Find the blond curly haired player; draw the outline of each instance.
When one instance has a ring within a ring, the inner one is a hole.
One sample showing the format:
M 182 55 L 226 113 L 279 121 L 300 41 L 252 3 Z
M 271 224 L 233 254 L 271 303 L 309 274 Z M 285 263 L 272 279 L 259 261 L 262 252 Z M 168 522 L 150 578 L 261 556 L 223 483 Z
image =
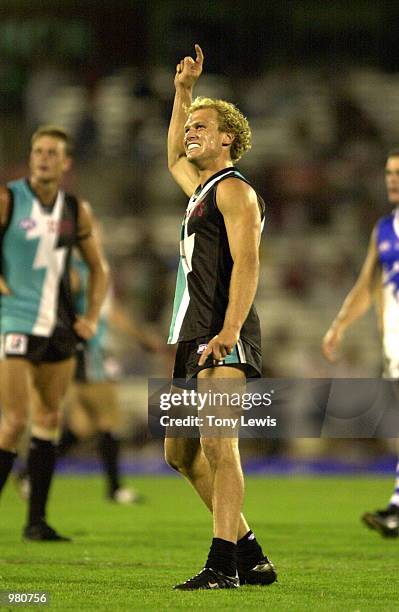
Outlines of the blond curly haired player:
M 183 387 L 196 377 L 199 390 L 226 384 L 229 389 L 243 392 L 247 378 L 261 375 L 261 341 L 259 320 L 253 303 L 257 287 L 259 270 L 259 245 L 264 216 L 264 202 L 233 164 L 251 147 L 251 132 L 246 118 L 234 105 L 222 100 L 198 98 L 192 102 L 192 90 L 202 71 L 203 55 L 201 48 L 196 44 L 196 58 L 186 57 L 177 65 L 175 80 L 175 96 L 168 136 L 168 166 L 175 180 L 190 198 L 181 229 L 180 258 L 169 343 L 178 343 L 173 377 L 175 386 Z M 187 478 L 213 515 L 213 539 L 205 567 L 198 575 L 174 587 L 183 590 L 235 588 L 241 583 L 269 584 L 277 578 L 274 567 L 264 554 L 241 511 L 244 493 L 244 483 L 238 444 L 238 430 L 226 437 L 221 430 L 206 431 L 200 428 L 200 438 L 177 437 L 169 428 L 165 442 L 166 461 Z

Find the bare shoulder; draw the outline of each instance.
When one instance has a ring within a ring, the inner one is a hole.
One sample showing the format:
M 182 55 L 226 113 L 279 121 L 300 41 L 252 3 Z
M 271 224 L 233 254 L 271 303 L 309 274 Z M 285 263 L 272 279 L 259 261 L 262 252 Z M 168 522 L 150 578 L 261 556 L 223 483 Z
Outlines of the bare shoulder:
M 79 197 L 78 202 L 78 210 L 79 214 L 92 216 L 92 208 L 88 200 Z
M 78 199 L 78 240 L 84 240 L 92 235 L 93 225 L 93 216 L 92 209 L 90 204 L 87 200 L 83 199 Z
M 78 224 L 85 223 L 92 223 L 93 219 L 93 212 L 92 207 L 88 200 L 84 199 L 78 199 Z
M 372 231 L 366 256 L 363 263 L 359 278 L 363 280 L 368 283 L 371 278 L 375 275 L 376 271 L 380 268 L 380 264 L 379 253 L 377 242 L 377 226 Z
M 220 182 L 217 187 L 216 196 L 216 201 L 219 208 L 224 209 L 230 209 L 245 205 L 250 206 L 254 204 L 258 206 L 258 198 L 256 193 L 252 186 L 240 179 L 235 177 L 229 177 Z
M 377 254 L 378 250 L 377 242 L 378 234 L 378 225 L 376 225 L 373 229 L 370 236 L 368 251 L 369 253 L 371 252 Z
M 4 186 L 0 186 L 0 225 L 6 225 L 9 217 L 11 198 L 9 190 Z

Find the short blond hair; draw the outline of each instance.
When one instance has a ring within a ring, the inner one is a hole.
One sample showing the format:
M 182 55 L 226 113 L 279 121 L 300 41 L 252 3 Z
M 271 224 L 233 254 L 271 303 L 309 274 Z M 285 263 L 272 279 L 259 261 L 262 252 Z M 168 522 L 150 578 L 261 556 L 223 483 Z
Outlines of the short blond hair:
M 223 100 L 204 97 L 197 97 L 186 111 L 190 114 L 201 109 L 215 109 L 218 115 L 219 121 L 219 130 L 233 135 L 234 139 L 230 148 L 230 155 L 233 162 L 238 161 L 251 147 L 251 130 L 247 119 L 237 107 L 233 104 Z
M 73 150 L 73 145 L 72 140 L 69 134 L 63 127 L 56 125 L 49 124 L 40 126 L 33 134 L 31 138 L 31 148 L 34 144 L 40 137 L 49 136 L 61 140 L 65 145 L 66 154 L 71 157 Z

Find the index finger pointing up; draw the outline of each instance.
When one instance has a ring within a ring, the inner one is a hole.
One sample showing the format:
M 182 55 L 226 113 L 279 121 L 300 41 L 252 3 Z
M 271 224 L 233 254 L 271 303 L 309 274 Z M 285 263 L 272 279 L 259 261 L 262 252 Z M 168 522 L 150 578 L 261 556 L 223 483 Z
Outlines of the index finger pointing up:
M 196 62 L 200 63 L 201 64 L 203 63 L 204 57 L 201 47 L 197 44 L 195 44 L 196 56 Z

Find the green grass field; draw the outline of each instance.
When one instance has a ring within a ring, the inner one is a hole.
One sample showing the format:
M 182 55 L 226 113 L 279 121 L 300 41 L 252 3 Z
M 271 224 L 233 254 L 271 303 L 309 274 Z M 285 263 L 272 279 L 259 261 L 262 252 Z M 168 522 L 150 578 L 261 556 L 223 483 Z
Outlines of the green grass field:
M 50 610 L 222 610 L 315 611 L 399 611 L 399 591 L 398 578 L 399 540 L 386 540 L 363 527 L 358 518 L 362 511 L 385 505 L 393 479 L 309 477 L 248 478 L 245 511 L 264 549 L 274 562 L 279 572 L 279 581 L 269 587 L 243 587 L 234 591 L 174 592 L 172 586 L 198 572 L 205 560 L 210 542 L 210 517 L 187 484 L 179 478 L 144 477 L 133 480 L 147 498 L 147 503 L 129 507 L 117 506 L 102 500 L 103 484 L 99 477 L 58 477 L 55 482 L 51 502 L 49 522 L 62 532 L 75 538 L 73 544 L 27 543 L 20 541 L 25 509 L 10 482 L 4 492 L 0 510 L 0 590 L 31 591 L 48 591 L 51 596 Z M 23 606 L 18 609 L 45 610 L 48 606 Z

